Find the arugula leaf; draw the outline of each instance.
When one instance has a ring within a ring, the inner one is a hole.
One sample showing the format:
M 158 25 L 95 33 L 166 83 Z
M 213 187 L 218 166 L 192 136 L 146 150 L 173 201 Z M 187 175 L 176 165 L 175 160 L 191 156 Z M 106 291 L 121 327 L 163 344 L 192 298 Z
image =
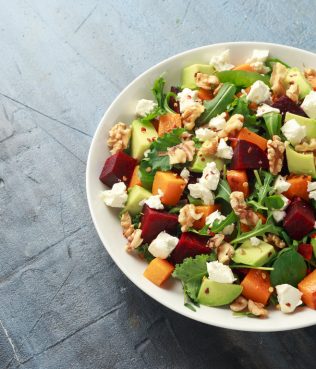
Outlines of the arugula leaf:
M 205 110 L 202 115 L 198 118 L 196 122 L 196 126 L 199 126 L 209 122 L 211 118 L 215 117 L 225 111 L 226 111 L 227 107 L 233 100 L 236 92 L 236 88 L 233 84 L 229 83 L 224 83 L 215 97 L 211 100 L 205 100 L 204 103 Z
M 220 222 L 219 223 L 217 219 L 213 224 L 211 228 L 211 232 L 218 233 L 222 231 L 225 227 L 231 224 L 236 222 L 239 219 L 233 211 L 222 221 Z
M 194 228 L 189 228 L 188 231 L 190 232 L 204 236 L 210 236 L 210 232 L 209 225 L 204 225 L 204 227 L 198 230 Z
M 270 112 L 263 115 L 263 118 L 265 123 L 266 129 L 268 136 L 268 138 L 272 138 L 273 135 L 278 135 L 279 137 L 280 133 L 282 120 L 282 115 L 278 113 L 274 112 Z
M 226 71 L 222 71 L 217 73 L 217 76 L 222 83 L 228 82 L 233 84 L 238 87 L 245 88 L 249 87 L 250 86 L 255 82 L 258 80 L 262 81 L 269 86 L 270 86 L 270 78 L 271 77 L 262 75 L 256 72 L 245 71 L 239 70 L 230 70 Z
M 216 200 L 220 198 L 229 203 L 230 203 L 230 198 L 231 190 L 227 180 L 221 179 L 220 178 L 217 189 L 217 193 L 215 197 L 215 201 Z
M 235 99 L 235 104 L 231 106 L 232 110 L 232 114 L 240 114 L 244 116 L 244 127 L 254 132 L 258 132 L 260 127 L 261 127 L 261 123 L 260 122 L 255 115 L 251 114 L 248 106 L 248 102 L 246 98 L 246 95 L 244 95 L 239 98 Z
M 231 240 L 231 244 L 235 244 L 244 242 L 245 241 L 251 237 L 255 237 L 264 235 L 266 233 L 280 234 L 282 230 L 282 228 L 274 225 L 272 222 L 268 222 L 265 224 L 263 226 L 261 220 L 259 220 L 255 227 L 251 231 L 242 233 L 232 241 Z
M 172 97 L 177 98 L 177 95 L 173 92 L 169 92 L 166 96 L 164 100 L 164 110 L 169 113 L 175 113 L 173 114 L 177 113 L 169 106 L 169 99 Z
M 307 268 L 303 257 L 297 252 L 293 248 L 289 248 L 283 250 L 273 264 L 273 271 L 271 271 L 270 276 L 271 284 L 274 286 L 286 283 L 296 287 L 299 282 L 305 277 Z
M 207 268 L 206 263 L 212 261 L 216 260 L 215 254 L 206 255 L 205 254 L 199 255 L 194 258 L 190 257 L 185 259 L 182 264 L 177 264 L 173 273 L 172 276 L 181 280 L 183 284 L 183 288 L 185 292 L 193 301 L 197 301 L 198 294 L 202 281 L 203 277 L 207 275 Z
M 148 250 L 149 245 L 147 244 L 143 244 L 136 248 L 137 253 L 141 255 L 148 263 L 152 261 L 155 258 Z
M 266 200 L 267 195 L 272 189 L 272 188 L 271 184 L 274 178 L 274 177 L 271 173 L 261 170 L 259 173 L 256 169 L 254 172 L 256 180 L 254 190 L 249 199 L 247 202 L 248 204 L 253 206 L 257 211 L 259 209 L 264 210 L 268 210 L 268 209 L 264 204 L 265 198 Z
M 273 196 L 266 197 L 264 201 L 265 205 L 269 208 L 267 209 L 281 209 L 284 205 L 284 201 L 280 195 L 271 195 Z
M 139 173 L 140 171 L 140 178 L 142 183 L 145 188 L 150 189 L 151 188 L 155 173 L 159 170 L 166 171 L 170 170 L 172 167 L 169 160 L 169 156 L 167 154 L 167 148 L 177 145 L 181 143 L 181 136 L 185 129 L 181 128 L 177 128 L 169 133 L 165 134 L 152 143 L 149 149 L 150 150 L 147 157 L 143 158 L 140 164 Z

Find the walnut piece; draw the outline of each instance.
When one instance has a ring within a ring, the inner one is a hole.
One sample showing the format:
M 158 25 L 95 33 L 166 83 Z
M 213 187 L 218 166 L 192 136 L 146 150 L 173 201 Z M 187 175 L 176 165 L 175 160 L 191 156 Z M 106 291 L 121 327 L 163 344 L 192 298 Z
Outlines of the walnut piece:
M 213 96 L 216 96 L 217 94 L 221 88 L 223 84 L 224 83 L 220 83 L 215 89 L 213 92 Z
M 129 252 L 135 249 L 141 245 L 143 241 L 141 237 L 142 231 L 141 229 L 135 229 L 132 223 L 130 214 L 128 212 L 124 212 L 121 218 L 121 225 L 123 230 L 123 234 L 127 239 L 128 242 L 126 246 L 126 250 Z
M 188 161 L 192 161 L 195 153 L 195 146 L 194 141 L 190 140 L 187 140 L 175 146 L 168 148 L 167 152 L 170 160 L 170 165 L 181 163 L 185 163 Z
M 304 74 L 306 78 L 314 90 L 315 88 L 316 90 L 316 71 L 315 69 L 307 68 L 304 70 Z
M 192 204 L 187 204 L 181 209 L 179 213 L 178 220 L 181 226 L 181 230 L 182 232 L 186 232 L 189 228 L 193 226 L 194 222 L 202 217 L 202 214 L 196 213 L 196 209 L 194 205 Z
M 234 249 L 232 245 L 226 242 L 223 242 L 217 249 L 217 255 L 218 261 L 224 264 L 228 264 L 231 259 L 234 253 Z
M 276 248 L 283 249 L 285 246 L 286 248 L 286 243 L 278 236 L 274 234 L 269 233 L 263 236 L 264 240 L 264 241 L 276 247 Z
M 296 103 L 299 101 L 299 87 L 297 83 L 292 83 L 288 88 L 286 91 L 286 96 L 290 98 L 290 99 Z
M 184 126 L 184 128 L 188 130 L 192 130 L 195 126 L 195 122 L 198 117 L 203 113 L 205 109 L 203 105 L 199 104 L 195 104 L 195 105 L 190 106 L 184 110 L 184 111 L 181 117 L 182 118 L 182 122 Z
M 304 142 L 295 146 L 295 151 L 300 152 L 312 152 L 316 151 L 316 139 L 314 138 L 312 138 L 308 144 L 308 142 Z
M 206 247 L 210 247 L 208 248 L 213 249 L 217 250 L 217 248 L 221 245 L 224 240 L 225 236 L 223 234 L 219 233 L 217 234 L 216 234 L 207 241 Z
M 109 137 L 107 141 L 108 147 L 110 148 L 110 152 L 113 154 L 117 153 L 119 151 L 126 149 L 131 135 L 131 128 L 124 123 L 120 122 L 113 126 L 109 132 Z
M 241 223 L 251 226 L 255 226 L 259 220 L 259 218 L 257 214 L 250 208 L 248 208 L 244 198 L 244 192 L 234 191 L 230 194 L 230 203 L 232 208 L 235 213 L 239 218 Z
M 285 95 L 286 91 L 285 84 L 285 79 L 288 71 L 286 67 L 282 64 L 277 62 L 273 66 L 272 72 L 270 80 L 271 88 L 275 96 L 278 97 Z
M 279 136 L 275 135 L 271 139 L 267 141 L 267 156 L 269 163 L 269 168 L 270 172 L 274 175 L 277 175 L 282 169 L 283 162 L 285 149 L 285 145 L 281 140 Z
M 203 143 L 201 147 L 201 151 L 203 155 L 208 156 L 214 155 L 217 151 L 218 145 L 218 136 L 217 138 L 216 136 L 212 138 L 207 140 Z
M 208 90 L 214 89 L 214 88 L 220 84 L 219 80 L 217 76 L 198 72 L 198 73 L 195 74 L 195 82 L 198 87 Z
M 248 303 L 248 308 L 249 312 L 257 316 L 264 317 L 266 317 L 268 314 L 268 312 L 265 308 L 264 310 L 264 305 L 260 303 L 249 300 Z
M 243 115 L 239 114 L 236 114 L 232 115 L 226 123 L 226 124 L 223 130 L 219 131 L 218 136 L 219 138 L 223 138 L 228 137 L 228 136 L 241 130 L 243 126 L 244 119 Z
M 235 312 L 239 312 L 243 310 L 247 307 L 248 303 L 247 299 L 245 297 L 241 296 L 238 297 L 238 298 L 233 301 L 230 305 L 230 309 Z

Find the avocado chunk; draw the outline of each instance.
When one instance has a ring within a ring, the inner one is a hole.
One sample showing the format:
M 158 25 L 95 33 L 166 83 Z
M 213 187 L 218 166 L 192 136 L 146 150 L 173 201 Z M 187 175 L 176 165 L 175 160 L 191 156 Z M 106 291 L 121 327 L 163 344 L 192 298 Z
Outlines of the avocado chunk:
M 305 96 L 309 94 L 309 93 L 312 89 L 310 85 L 302 73 L 297 67 L 293 67 L 288 70 L 285 80 L 287 87 L 289 87 L 289 85 L 293 83 L 297 83 L 299 90 L 299 98 L 301 99 L 305 98 Z
M 232 258 L 235 263 L 258 267 L 262 266 L 272 259 L 276 252 L 273 246 L 267 243 L 262 241 L 259 245 L 255 246 L 251 244 L 250 240 L 246 240 L 237 250 L 236 248 L 235 253 Z
M 147 199 L 152 195 L 150 192 L 143 188 L 137 185 L 134 186 L 128 190 L 128 197 L 125 208 L 125 211 L 128 211 L 131 215 L 135 215 L 141 212 L 143 206 L 139 205 L 139 201 L 140 202 Z
M 145 151 L 149 148 L 151 144 L 158 136 L 158 134 L 152 123 L 148 122 L 143 123 L 139 120 L 134 120 L 132 123 L 132 131 L 131 152 L 131 156 L 137 160 L 141 160 L 143 156 Z
M 194 64 L 184 68 L 182 72 L 182 89 L 187 88 L 193 89 L 197 88 L 196 84 L 195 83 L 195 74 L 199 72 L 211 75 L 212 74 L 214 74 L 215 70 L 213 66 L 204 64 Z
M 306 127 L 306 137 L 310 139 L 315 138 L 316 138 L 316 119 L 313 119 L 301 116 L 288 112 L 287 112 L 285 116 L 285 122 L 286 122 L 292 119 L 295 119 L 299 125 Z
M 287 145 L 286 150 L 286 155 L 289 172 L 294 174 L 298 174 L 311 175 L 314 179 L 316 176 L 316 172 L 313 153 L 299 153 L 294 150 L 294 148 L 289 145 Z
M 224 161 L 221 159 L 214 156 L 206 156 L 202 153 L 201 149 L 199 149 L 193 162 L 190 168 L 189 167 L 190 171 L 198 173 L 202 173 L 204 168 L 206 167 L 207 163 L 214 162 L 215 162 L 218 170 L 222 170 L 224 166 Z
M 229 304 L 237 298 L 241 293 L 243 288 L 241 285 L 226 283 L 221 283 L 217 282 L 204 278 L 201 285 L 197 299 L 199 303 L 212 307 L 221 306 Z

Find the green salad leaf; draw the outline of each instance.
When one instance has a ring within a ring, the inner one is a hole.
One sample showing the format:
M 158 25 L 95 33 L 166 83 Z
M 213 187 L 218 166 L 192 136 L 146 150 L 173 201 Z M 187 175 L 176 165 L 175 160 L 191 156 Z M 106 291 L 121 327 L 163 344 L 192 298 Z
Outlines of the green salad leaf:
M 282 64 L 287 68 L 291 68 L 288 64 L 284 62 L 277 58 L 268 58 L 265 63 L 272 71 L 273 65 L 273 64 L 278 63 Z
M 264 201 L 264 202 L 268 209 L 281 209 L 284 205 L 284 201 L 280 195 L 271 195 L 273 196 L 266 197 Z
M 224 220 L 220 222 L 217 220 L 214 222 L 211 228 L 211 232 L 215 233 L 219 233 L 220 232 L 226 227 L 236 222 L 238 219 L 237 215 L 232 211 Z
M 263 115 L 263 117 L 265 124 L 268 137 L 268 138 L 272 138 L 274 134 L 279 136 L 281 131 L 282 115 L 278 113 L 274 112 L 270 112 Z
M 251 86 L 255 81 L 260 80 L 269 86 L 270 86 L 270 77 L 268 76 L 263 75 L 256 72 L 237 70 L 229 70 L 225 71 L 217 72 L 217 76 L 222 83 L 231 83 L 237 87 L 244 88 Z
M 261 127 L 261 123 L 254 114 L 251 114 L 246 97 L 246 95 L 244 95 L 239 98 L 236 98 L 230 108 L 232 114 L 240 114 L 244 116 L 244 127 L 254 132 L 258 132 L 260 127 Z
M 148 250 L 149 245 L 147 244 L 143 244 L 136 248 L 137 253 L 143 257 L 148 263 L 152 261 L 155 258 Z
M 305 277 L 307 268 L 303 257 L 296 251 L 292 248 L 288 248 L 283 250 L 279 255 L 273 264 L 273 269 L 270 275 L 271 284 L 274 286 L 281 284 L 289 284 L 296 287 L 299 282 Z
M 217 192 L 215 196 L 215 200 L 219 199 L 220 198 L 229 203 L 230 203 L 230 198 L 231 190 L 227 180 L 223 179 L 220 179 L 218 184 L 217 191 Z
M 267 233 L 271 233 L 279 235 L 282 229 L 281 227 L 276 226 L 273 222 L 269 221 L 268 220 L 266 224 L 262 224 L 261 220 L 259 220 L 255 227 L 256 228 L 254 228 L 248 232 L 244 232 L 239 235 L 230 243 L 235 244 L 241 243 L 252 237 L 256 237 L 261 236 Z
M 255 178 L 256 180 L 253 193 L 252 193 L 247 202 L 247 203 L 255 208 L 255 210 L 268 210 L 268 209 L 265 205 L 265 200 L 269 192 L 272 191 L 272 182 L 274 178 L 274 176 L 270 173 L 263 170 L 258 171 L 254 169 Z
M 203 254 L 204 255 L 199 255 L 194 258 L 190 257 L 185 259 L 182 264 L 177 264 L 173 273 L 173 277 L 180 279 L 182 281 L 184 290 L 190 298 L 194 301 L 196 301 L 203 277 L 207 275 L 207 268 L 206 263 L 212 261 L 216 260 L 215 254 L 211 254 L 207 255 Z

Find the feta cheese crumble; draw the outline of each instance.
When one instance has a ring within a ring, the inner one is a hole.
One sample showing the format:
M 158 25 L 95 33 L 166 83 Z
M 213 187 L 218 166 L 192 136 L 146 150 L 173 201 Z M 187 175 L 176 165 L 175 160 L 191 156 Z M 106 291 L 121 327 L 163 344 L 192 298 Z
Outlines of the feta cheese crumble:
M 222 215 L 220 211 L 216 210 L 216 211 L 207 216 L 205 220 L 205 224 L 210 226 L 211 228 L 216 220 L 217 220 L 220 222 L 224 221 L 226 218 L 226 216 Z M 234 230 L 234 224 L 231 224 L 227 226 L 219 233 L 223 233 L 225 235 L 231 235 Z
M 292 145 L 296 145 L 298 144 L 305 138 L 306 134 L 306 128 L 305 126 L 301 126 L 295 119 L 292 119 L 283 124 L 281 130 L 285 137 L 289 140 Z
M 136 107 L 136 115 L 141 116 L 139 117 L 144 117 L 149 114 L 152 113 L 157 106 L 157 102 L 156 104 L 153 100 L 142 99 L 138 101 Z
M 226 124 L 226 114 L 225 112 L 223 113 L 218 115 L 210 120 L 209 124 L 208 124 L 210 128 L 212 128 L 216 130 L 217 131 L 224 129 Z
M 202 200 L 205 205 L 213 205 L 214 203 L 214 196 L 211 190 L 210 190 L 202 184 L 200 183 L 196 183 L 194 184 L 189 184 L 188 187 L 190 194 L 193 198 L 198 198 Z
M 308 182 L 308 184 L 307 189 L 309 198 L 312 199 L 316 200 L 316 182 Z
M 120 183 L 115 183 L 112 188 L 112 189 L 101 192 L 101 198 L 107 206 L 118 208 L 123 208 L 127 199 L 128 196 L 126 190 L 126 186 L 124 182 L 118 182 Z
M 183 113 L 187 108 L 198 105 L 200 104 L 200 100 L 198 97 L 198 91 L 196 90 L 192 90 L 188 88 L 184 88 L 182 91 L 177 94 L 177 99 L 179 102 L 180 108 L 180 112 Z
M 283 201 L 283 206 L 279 209 L 272 209 L 272 215 L 276 222 L 278 223 L 282 221 L 285 218 L 286 214 L 285 210 L 288 206 L 290 202 L 288 198 L 282 195 L 281 196 L 281 197 Z
M 253 83 L 247 96 L 247 100 L 253 102 L 257 104 L 260 104 L 266 101 L 270 100 L 271 96 L 270 90 L 268 86 L 262 81 L 261 80 L 257 80 L 257 81 Z
M 311 91 L 304 99 L 303 104 L 302 102 L 301 107 L 308 116 L 309 118 L 316 119 L 316 91 Z
M 290 188 L 291 184 L 285 180 L 285 178 L 283 176 L 279 175 L 276 180 L 274 184 L 273 190 L 274 188 L 275 193 L 280 194 L 287 191 Z
M 180 171 L 180 175 L 184 180 L 188 181 L 190 176 L 190 172 L 187 168 L 183 168 L 181 172 Z
M 269 53 L 269 50 L 262 50 L 254 49 L 251 57 L 246 60 L 246 63 L 250 65 L 256 72 L 264 74 L 269 72 L 270 70 L 271 69 L 264 65 L 264 63 L 268 57 Z
M 215 132 L 208 128 L 198 128 L 195 132 L 196 137 L 201 141 L 203 142 L 208 140 L 214 137 L 215 136 Z
M 164 207 L 162 203 L 161 202 L 161 198 L 164 194 L 163 193 L 160 189 L 158 189 L 158 193 L 157 195 L 153 195 L 146 199 L 139 202 L 139 205 L 142 206 L 145 204 L 149 206 L 150 208 L 158 210 L 164 209 Z
M 227 159 L 232 159 L 233 155 L 233 150 L 231 146 L 227 145 L 226 141 L 224 139 L 220 139 L 217 150 L 216 155 L 217 157 Z
M 176 237 L 172 236 L 164 231 L 163 231 L 158 234 L 158 235 L 150 244 L 148 248 L 148 251 L 155 257 L 161 258 L 162 259 L 166 259 L 174 249 L 180 240 Z
M 232 270 L 228 266 L 221 263 L 217 261 L 212 261 L 214 262 L 207 262 L 207 269 L 209 276 L 208 278 L 213 281 L 221 283 L 233 283 L 236 279 L 233 274 Z
M 205 167 L 203 171 L 202 176 L 199 180 L 199 184 L 200 183 L 210 190 L 216 190 L 219 182 L 220 176 L 220 172 L 217 168 L 215 162 L 209 162 Z
M 213 56 L 210 61 L 210 64 L 214 66 L 214 68 L 218 71 L 222 71 L 229 70 L 235 67 L 234 66 L 234 65 L 230 63 L 230 51 L 231 50 L 227 49 L 220 54 Z
M 284 313 L 292 313 L 295 309 L 298 306 L 302 304 L 301 298 L 302 294 L 298 289 L 288 284 L 280 284 L 282 285 L 278 285 L 274 288 L 276 288 L 277 296 L 281 311 Z
M 280 113 L 280 110 L 269 105 L 263 103 L 262 105 L 258 107 L 256 114 L 256 117 L 262 117 L 263 115 L 271 112 Z
M 250 242 L 252 246 L 258 246 L 261 242 L 261 240 L 259 238 L 255 237 L 250 237 Z

